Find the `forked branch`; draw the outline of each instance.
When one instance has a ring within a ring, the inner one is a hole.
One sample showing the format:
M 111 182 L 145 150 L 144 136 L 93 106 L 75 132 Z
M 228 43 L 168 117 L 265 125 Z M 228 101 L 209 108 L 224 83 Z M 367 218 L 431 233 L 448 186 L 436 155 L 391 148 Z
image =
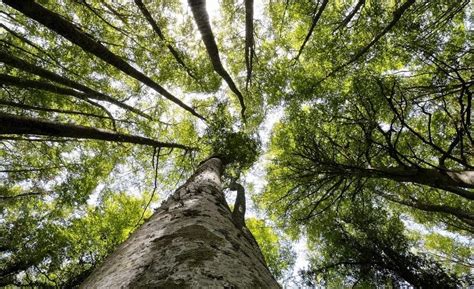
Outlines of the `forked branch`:
M 190 77 L 197 81 L 198 81 L 197 77 L 194 74 L 190 68 L 186 65 L 179 52 L 169 43 L 167 43 L 167 40 L 164 35 L 162 31 L 143 2 L 142 0 L 133 0 L 147 21 L 151 26 L 154 32 L 158 35 L 160 39 L 166 43 L 166 46 L 177 62 L 180 64 Z

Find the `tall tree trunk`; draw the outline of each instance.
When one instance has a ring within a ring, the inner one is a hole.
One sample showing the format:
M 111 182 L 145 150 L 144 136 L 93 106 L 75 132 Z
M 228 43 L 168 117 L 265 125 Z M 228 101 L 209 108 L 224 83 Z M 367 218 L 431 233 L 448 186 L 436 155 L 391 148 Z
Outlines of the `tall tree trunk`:
M 244 226 L 240 230 L 232 220 L 232 214 L 226 202 L 221 185 L 222 161 L 218 158 L 211 158 L 201 164 L 192 177 L 161 205 L 155 214 L 97 268 L 87 280 L 82 284 L 81 288 L 280 288 L 268 269 L 258 246 L 250 232 Z

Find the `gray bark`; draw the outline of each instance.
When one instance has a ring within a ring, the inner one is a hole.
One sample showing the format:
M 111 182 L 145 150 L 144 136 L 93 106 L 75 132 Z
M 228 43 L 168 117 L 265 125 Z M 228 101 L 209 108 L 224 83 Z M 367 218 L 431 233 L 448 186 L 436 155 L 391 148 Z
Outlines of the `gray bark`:
M 57 137 L 66 137 L 76 139 L 81 139 L 100 140 L 114 142 L 138 144 L 151 146 L 157 148 L 177 148 L 187 150 L 194 150 L 195 148 L 189 147 L 181 144 L 161 142 L 156 140 L 136 135 L 125 134 L 96 128 L 77 125 L 60 123 L 51 121 L 28 117 L 21 116 L 0 112 L 0 135 L 8 134 L 25 135 L 37 135 Z
M 416 168 L 410 168 L 395 167 L 391 168 L 371 169 L 363 169 L 363 173 L 373 174 L 368 177 L 379 177 L 401 182 L 409 182 L 416 183 L 448 191 L 468 199 L 474 200 L 474 175 L 474 171 L 441 171 L 436 169 Z
M 445 171 L 431 168 L 413 167 L 409 167 L 365 168 L 351 165 L 335 164 L 333 165 L 329 164 L 321 171 L 317 171 L 317 173 L 324 173 L 331 175 L 345 177 L 349 176 L 367 178 L 382 178 L 392 180 L 398 182 L 406 182 L 424 185 L 434 188 L 441 189 L 453 193 L 470 200 L 474 200 L 474 171 Z M 330 170 L 323 170 L 327 167 Z
M 156 213 L 97 268 L 81 286 L 81 288 L 281 288 L 269 271 L 259 248 L 252 235 L 245 227 L 238 229 L 232 220 L 232 214 L 226 202 L 221 185 L 222 161 L 217 158 L 211 158 L 201 164 L 193 176 L 160 206 Z
M 246 107 L 244 101 L 243 95 L 239 90 L 231 77 L 227 71 L 224 67 L 222 63 L 219 55 L 219 51 L 214 37 L 209 19 L 209 16 L 206 10 L 206 0 L 188 0 L 188 3 L 191 9 L 195 21 L 209 56 L 215 72 L 219 74 L 226 82 L 230 88 L 238 98 L 241 108 L 241 115 L 245 123 L 245 113 Z
M 234 221 L 234 222 L 238 228 L 241 228 L 245 226 L 245 219 L 246 205 L 245 190 L 243 186 L 235 182 L 231 183 L 230 189 L 233 190 L 237 191 L 237 195 L 235 200 L 234 207 L 232 213 L 232 217 Z

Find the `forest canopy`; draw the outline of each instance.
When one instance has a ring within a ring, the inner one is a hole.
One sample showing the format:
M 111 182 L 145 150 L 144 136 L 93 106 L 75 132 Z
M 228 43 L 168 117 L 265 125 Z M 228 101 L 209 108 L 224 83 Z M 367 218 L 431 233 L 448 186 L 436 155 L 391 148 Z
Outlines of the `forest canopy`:
M 227 190 L 238 180 L 244 186 L 256 216 L 246 218 L 272 272 L 282 285 L 369 288 L 384 286 L 396 288 L 404 284 L 426 288 L 450 288 L 472 285 L 474 216 L 474 154 L 472 124 L 473 65 L 472 40 L 472 4 L 467 0 L 264 0 L 155 0 L 50 0 L 1 0 L 0 21 L 0 286 L 71 288 L 81 283 L 93 269 L 151 215 L 154 209 L 187 179 L 203 159 L 217 155 L 228 165 L 223 179 Z M 294 245 L 305 239 L 309 265 L 293 273 L 295 258 Z

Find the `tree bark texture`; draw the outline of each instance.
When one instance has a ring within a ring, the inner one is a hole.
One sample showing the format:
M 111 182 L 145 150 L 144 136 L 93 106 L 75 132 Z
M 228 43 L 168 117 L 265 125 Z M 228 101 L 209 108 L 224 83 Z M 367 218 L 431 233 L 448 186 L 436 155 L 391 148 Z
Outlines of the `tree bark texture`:
M 338 176 L 350 176 L 366 178 L 382 178 L 392 180 L 398 182 L 406 182 L 429 186 L 430 187 L 444 190 L 453 193 L 470 200 L 474 200 L 474 171 L 449 171 L 447 170 L 443 171 L 438 169 L 417 167 L 392 167 L 366 168 L 349 165 L 341 165 L 337 164 L 333 165 L 336 169 L 331 169 L 326 173 Z
M 160 206 L 153 216 L 144 224 L 97 268 L 81 286 L 81 288 L 281 288 L 269 271 L 259 248 L 252 235 L 245 227 L 239 229 L 232 220 L 232 214 L 227 204 L 221 188 L 221 173 L 223 169 L 222 161 L 217 158 L 211 158 L 201 164 L 193 176 Z

